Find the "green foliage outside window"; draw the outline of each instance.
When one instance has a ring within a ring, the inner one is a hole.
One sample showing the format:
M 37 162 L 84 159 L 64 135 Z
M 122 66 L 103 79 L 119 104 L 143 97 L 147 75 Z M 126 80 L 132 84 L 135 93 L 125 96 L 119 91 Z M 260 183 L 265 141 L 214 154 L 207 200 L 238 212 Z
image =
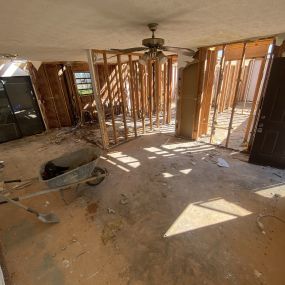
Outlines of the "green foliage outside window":
M 90 72 L 75 72 L 74 74 L 77 88 L 78 94 L 82 96 L 87 95 L 91 95 L 93 94 L 93 90 L 91 81 L 91 77 Z

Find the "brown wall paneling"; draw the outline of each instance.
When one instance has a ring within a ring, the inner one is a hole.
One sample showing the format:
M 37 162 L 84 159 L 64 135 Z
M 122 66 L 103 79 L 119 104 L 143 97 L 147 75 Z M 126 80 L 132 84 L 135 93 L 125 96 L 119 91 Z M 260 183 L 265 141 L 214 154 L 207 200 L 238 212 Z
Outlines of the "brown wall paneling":
M 44 68 L 47 76 L 51 92 L 54 99 L 54 102 L 56 110 L 58 114 L 58 118 L 61 126 L 71 126 L 72 122 L 69 111 L 68 103 L 66 100 L 66 94 L 65 96 L 64 91 L 62 88 L 61 82 L 59 78 L 59 73 L 61 69 L 59 65 L 55 64 L 45 64 Z
M 37 79 L 39 92 L 40 92 L 41 99 L 40 99 L 43 104 L 45 111 L 47 122 L 48 128 L 56 128 L 61 127 L 61 125 L 58 114 L 56 108 L 52 91 L 50 88 L 49 82 L 45 71 L 45 66 L 42 64 L 39 69 Z

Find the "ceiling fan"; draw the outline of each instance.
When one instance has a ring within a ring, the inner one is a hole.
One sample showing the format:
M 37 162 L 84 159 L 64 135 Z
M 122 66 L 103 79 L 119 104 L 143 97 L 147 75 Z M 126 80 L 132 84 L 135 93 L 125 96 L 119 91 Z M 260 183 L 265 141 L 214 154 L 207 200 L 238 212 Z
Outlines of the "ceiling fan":
M 158 25 L 157 23 L 151 23 L 147 25 L 149 29 L 152 33 L 152 37 L 150 38 L 143 39 L 142 42 L 143 47 L 138 47 L 123 49 L 110 49 L 113 51 L 118 51 L 124 53 L 122 54 L 140 51 L 146 51 L 140 59 L 139 61 L 141 64 L 146 65 L 148 60 L 157 60 L 162 64 L 166 62 L 168 58 L 164 55 L 163 51 L 178 53 L 180 53 L 187 56 L 193 56 L 195 53 L 192 49 L 186 48 L 177 47 L 165 46 L 164 43 L 165 42 L 163 38 L 156 38 L 154 33 L 157 29 Z

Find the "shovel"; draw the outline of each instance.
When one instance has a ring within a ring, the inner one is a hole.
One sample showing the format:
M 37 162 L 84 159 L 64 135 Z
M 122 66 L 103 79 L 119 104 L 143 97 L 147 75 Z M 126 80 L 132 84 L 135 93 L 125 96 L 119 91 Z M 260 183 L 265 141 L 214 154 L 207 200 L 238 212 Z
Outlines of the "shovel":
M 37 217 L 41 222 L 48 223 L 57 223 L 60 221 L 58 217 L 54 214 L 53 213 L 49 213 L 47 214 L 41 213 L 32 208 L 26 206 L 19 202 L 13 200 L 9 198 L 2 195 L 0 195 L 0 198 L 7 201 L 8 202 L 13 204 L 18 207 L 22 208 L 27 211 L 37 216 Z

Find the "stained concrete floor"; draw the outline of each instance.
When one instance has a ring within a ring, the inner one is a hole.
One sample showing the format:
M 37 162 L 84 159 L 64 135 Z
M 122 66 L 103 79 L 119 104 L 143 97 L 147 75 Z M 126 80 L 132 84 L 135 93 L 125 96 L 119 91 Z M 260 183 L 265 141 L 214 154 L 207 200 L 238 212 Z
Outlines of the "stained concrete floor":
M 223 284 L 252 285 L 259 284 L 284 285 L 285 237 L 285 223 L 273 217 L 266 217 L 261 220 L 264 225 L 265 235 L 257 225 L 256 219 L 259 214 L 272 214 L 285 220 L 285 204 L 284 171 L 268 167 L 252 165 L 239 159 L 239 155 L 201 143 L 184 141 L 165 134 L 154 134 L 141 137 L 113 149 L 101 159 L 99 165 L 108 169 L 109 175 L 99 186 L 91 187 L 83 184 L 78 191 L 82 196 L 74 198 L 74 189 L 66 190 L 65 197 L 69 204 L 65 204 L 58 193 L 55 193 L 23 201 L 28 205 L 44 212 L 55 212 L 62 221 L 55 225 L 47 225 L 40 222 L 30 214 L 11 205 L 0 205 L 0 236 L 13 284 L 22 285 L 104 284 L 155 285 Z M 4 179 L 20 178 L 24 179 L 37 176 L 40 164 L 63 153 L 83 147 L 86 143 L 68 138 L 59 144 L 50 144 L 48 135 L 41 135 L 22 139 L 0 145 L 0 156 L 5 162 Z M 24 190 L 16 191 L 14 195 L 41 190 L 44 187 L 36 181 Z M 221 168 L 215 163 L 218 157 L 224 158 L 229 164 L 230 168 Z

